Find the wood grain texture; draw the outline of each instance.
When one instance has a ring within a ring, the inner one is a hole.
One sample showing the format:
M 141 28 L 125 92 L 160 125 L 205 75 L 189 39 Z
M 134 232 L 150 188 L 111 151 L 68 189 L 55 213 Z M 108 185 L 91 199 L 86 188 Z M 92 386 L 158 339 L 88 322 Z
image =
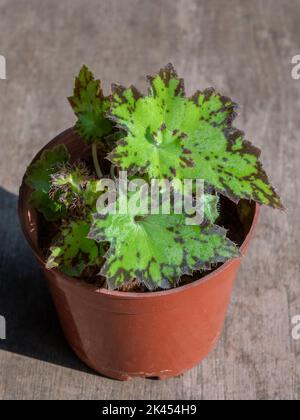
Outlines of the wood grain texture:
M 0 80 L 0 125 L 1 157 L 0 180 L 0 314 L 7 317 L 7 341 L 0 341 L 0 399 L 126 399 L 160 398 L 233 399 L 300 399 L 300 342 L 293 341 L 291 334 L 291 317 L 300 313 L 300 213 L 298 208 L 300 193 L 300 82 L 291 78 L 291 58 L 300 52 L 300 0 L 112 0 L 26 0 L 0 0 L 0 52 L 7 60 L 7 81 Z M 74 117 L 65 98 L 71 93 L 73 77 L 83 63 L 88 64 L 103 81 L 107 92 L 111 82 L 119 82 L 126 85 L 135 81 L 138 88 L 145 89 L 144 75 L 154 72 L 171 60 L 186 80 L 188 93 L 212 85 L 225 94 L 234 98 L 243 107 L 236 125 L 246 131 L 248 138 L 262 148 L 264 164 L 288 209 L 286 214 L 264 208 L 256 238 L 239 274 L 222 338 L 214 352 L 200 365 L 181 377 L 164 382 L 149 380 L 138 380 L 122 383 L 99 377 L 89 370 L 72 354 L 64 340 L 46 287 L 36 263 L 21 234 L 16 215 L 16 195 L 25 167 L 36 152 L 57 133 L 73 124 Z

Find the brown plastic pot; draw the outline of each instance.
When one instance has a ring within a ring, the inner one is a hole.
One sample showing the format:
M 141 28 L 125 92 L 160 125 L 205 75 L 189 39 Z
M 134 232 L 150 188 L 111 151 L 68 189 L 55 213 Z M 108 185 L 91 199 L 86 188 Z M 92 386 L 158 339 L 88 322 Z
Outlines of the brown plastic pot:
M 132 377 L 147 377 L 164 379 L 178 375 L 191 368 L 205 358 L 215 345 L 221 333 L 233 285 L 241 259 L 230 260 L 215 271 L 200 280 L 171 290 L 149 293 L 130 293 L 98 289 L 94 286 L 64 275 L 55 269 L 46 271 L 44 257 L 38 243 L 38 227 L 36 211 L 28 204 L 30 191 L 23 181 L 19 198 L 19 216 L 25 236 L 44 271 L 64 333 L 71 347 L 81 360 L 96 371 L 106 376 L 122 380 L 126 380 Z M 55 145 L 65 143 L 75 161 L 86 152 L 86 148 L 72 129 L 68 129 L 49 143 L 33 160 L 37 159 L 43 150 L 51 148 Z M 245 228 L 247 232 L 240 251 L 245 254 L 257 224 L 259 212 L 259 206 L 251 202 L 251 215 Z

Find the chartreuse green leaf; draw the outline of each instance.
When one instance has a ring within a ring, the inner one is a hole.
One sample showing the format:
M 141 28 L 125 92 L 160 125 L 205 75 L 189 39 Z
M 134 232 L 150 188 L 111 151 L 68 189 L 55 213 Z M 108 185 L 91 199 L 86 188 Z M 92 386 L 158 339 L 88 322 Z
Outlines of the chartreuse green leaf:
M 201 227 L 196 225 L 185 225 L 185 215 L 148 215 L 111 213 L 104 215 L 94 214 L 94 220 L 88 237 L 101 243 L 103 241 L 111 243 L 101 274 L 106 276 L 109 287 L 114 289 L 133 279 L 137 280 L 142 283 L 150 290 L 174 287 L 182 274 L 190 274 L 195 270 L 207 269 L 212 263 L 223 262 L 230 258 L 239 256 L 239 252 L 235 245 L 226 236 L 226 230 L 216 226 Z
M 79 162 L 71 165 L 67 164 L 60 165 L 57 171 L 51 177 L 51 185 L 50 196 L 53 196 L 68 209 L 71 216 L 77 216 L 82 217 L 96 210 L 96 202 L 99 197 L 100 193 L 98 193 L 100 181 L 91 177 L 89 171 L 83 162 Z
M 232 127 L 232 122 L 236 115 L 236 104 L 211 89 L 196 92 L 190 99 L 185 96 L 183 79 L 179 79 L 172 65 L 168 65 L 154 77 L 150 78 L 150 87 L 148 96 L 142 96 L 133 86 L 127 89 L 119 86 L 114 88 L 110 117 L 127 132 L 110 155 L 111 162 L 130 172 L 147 173 L 150 178 L 183 178 L 203 179 L 218 191 L 235 201 L 241 198 L 252 199 L 260 203 L 279 208 L 283 207 L 278 196 L 270 184 L 259 160 L 260 151 L 245 140 L 242 132 Z
M 219 197 L 220 196 L 211 194 L 205 193 L 202 198 L 204 203 L 204 220 L 209 224 L 214 224 L 218 218 L 219 216 Z
M 109 135 L 112 131 L 112 124 L 110 120 L 106 118 L 105 113 L 109 108 L 110 104 L 108 98 L 104 96 L 101 86 L 100 80 L 95 80 L 91 71 L 85 66 L 83 66 L 75 80 L 75 84 L 73 96 L 68 98 L 69 101 L 78 119 L 75 127 L 78 132 L 85 141 L 90 144 L 100 141 L 105 136 Z
M 81 276 L 84 270 L 89 267 L 96 267 L 100 266 L 104 252 L 103 245 L 99 244 L 92 240 L 87 238 L 90 227 L 89 221 L 80 220 L 76 220 L 65 226 L 62 226 L 59 235 L 55 238 L 54 243 L 50 248 L 50 253 L 46 265 L 47 269 L 58 268 L 64 273 L 70 276 L 78 277 Z
M 46 220 L 53 221 L 60 219 L 65 213 L 65 206 L 54 197 L 50 198 L 51 181 L 51 177 L 56 171 L 59 165 L 67 163 L 70 157 L 69 153 L 64 145 L 60 145 L 49 150 L 45 150 L 37 161 L 28 167 L 26 172 L 25 179 L 26 184 L 30 186 L 33 190 L 31 197 L 31 202 L 34 207 L 43 214 Z

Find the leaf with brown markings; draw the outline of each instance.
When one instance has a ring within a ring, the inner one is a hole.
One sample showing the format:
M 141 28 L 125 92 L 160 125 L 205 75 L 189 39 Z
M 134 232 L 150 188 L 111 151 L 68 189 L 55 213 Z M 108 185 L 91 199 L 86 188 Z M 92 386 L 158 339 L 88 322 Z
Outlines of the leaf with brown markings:
M 245 140 L 244 133 L 232 127 L 232 122 L 236 116 L 236 104 L 229 99 L 220 95 L 213 89 L 208 89 L 203 92 L 197 92 L 191 99 L 185 96 L 183 80 L 178 77 L 172 65 L 168 65 L 155 76 L 150 78 L 150 87 L 148 96 L 143 96 L 133 87 L 127 88 L 115 87 L 110 112 L 110 118 L 127 132 L 110 155 L 111 162 L 132 173 L 147 173 L 150 178 L 156 178 L 203 179 L 217 190 L 235 201 L 244 198 L 274 207 L 283 208 L 279 197 L 271 185 L 259 160 L 260 151 Z

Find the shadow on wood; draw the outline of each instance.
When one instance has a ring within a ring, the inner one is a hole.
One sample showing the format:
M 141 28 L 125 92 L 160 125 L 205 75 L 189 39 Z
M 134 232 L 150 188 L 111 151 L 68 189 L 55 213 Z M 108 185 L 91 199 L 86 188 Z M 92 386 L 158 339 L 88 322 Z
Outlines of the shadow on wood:
M 9 351 L 66 367 L 90 373 L 94 373 L 82 363 L 73 353 L 65 340 L 56 315 L 46 283 L 35 259 L 23 236 L 17 214 L 17 196 L 0 187 L 0 315 L 6 318 L 6 340 L 0 340 L 0 351 Z

